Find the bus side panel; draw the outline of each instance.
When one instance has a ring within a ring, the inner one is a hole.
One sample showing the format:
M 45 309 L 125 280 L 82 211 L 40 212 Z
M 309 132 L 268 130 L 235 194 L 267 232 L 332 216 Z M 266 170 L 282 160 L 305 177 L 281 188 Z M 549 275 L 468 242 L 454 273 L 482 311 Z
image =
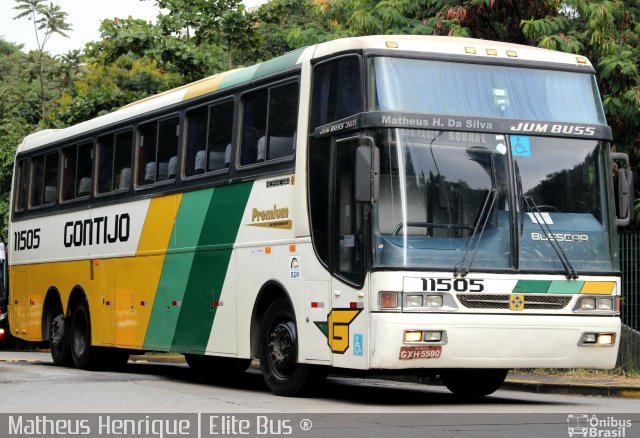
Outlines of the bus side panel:
M 188 281 L 191 268 L 204 222 L 213 194 L 213 189 L 207 189 L 184 194 L 175 216 L 175 221 L 156 293 L 156 297 L 144 340 L 144 349 L 167 351 L 171 349 Z
M 11 266 L 10 271 L 10 279 L 9 308 L 10 328 L 13 335 L 21 337 L 27 334 L 27 330 L 29 326 L 28 297 L 29 288 L 27 266 Z
M 207 349 L 214 321 L 219 307 L 214 304 L 219 303 L 232 253 L 233 245 L 236 240 L 242 217 L 253 186 L 251 182 L 219 187 L 215 188 L 203 224 L 198 244 L 198 250 L 194 257 L 172 345 L 173 351 L 204 353 Z M 229 326 L 235 327 L 235 322 Z

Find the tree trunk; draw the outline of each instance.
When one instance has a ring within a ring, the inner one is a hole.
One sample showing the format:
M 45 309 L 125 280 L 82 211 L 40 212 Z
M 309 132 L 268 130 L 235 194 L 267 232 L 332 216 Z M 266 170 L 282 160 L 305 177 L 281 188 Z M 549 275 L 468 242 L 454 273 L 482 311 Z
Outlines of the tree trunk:
M 44 125 L 46 116 L 45 97 L 45 93 L 44 74 L 45 68 L 44 70 L 43 54 L 41 49 L 39 58 L 40 64 L 40 71 L 39 75 L 41 92 L 41 119 Z

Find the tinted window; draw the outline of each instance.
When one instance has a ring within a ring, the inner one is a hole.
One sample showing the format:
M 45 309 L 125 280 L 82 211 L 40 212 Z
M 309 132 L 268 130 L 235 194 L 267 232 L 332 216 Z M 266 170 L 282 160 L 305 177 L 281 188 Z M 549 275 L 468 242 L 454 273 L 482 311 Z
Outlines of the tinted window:
M 292 156 L 294 150 L 298 108 L 299 84 L 294 82 L 265 89 L 246 95 L 244 99 L 243 114 L 243 125 L 240 161 L 241 165 L 247 165 Z
M 132 168 L 131 170 L 133 134 L 131 130 L 119 133 L 103 136 L 98 138 L 98 193 L 106 193 L 114 191 L 125 190 L 129 188 L 131 183 Z
M 91 142 L 79 144 L 62 149 L 63 157 L 63 172 L 61 196 L 63 201 L 72 200 L 77 198 L 89 196 L 92 190 L 92 180 L 91 176 L 92 172 L 92 154 L 93 146 Z
M 228 101 L 223 103 L 201 108 L 191 111 L 187 115 L 188 119 L 187 146 L 185 172 L 186 177 L 224 169 L 230 167 L 231 159 L 234 101 Z
M 15 192 L 14 197 L 14 211 L 19 212 L 24 211 L 27 205 L 28 181 L 28 160 L 23 159 L 19 161 L 16 167 L 16 171 L 14 187 Z
M 143 185 L 152 184 L 156 182 L 174 179 L 176 175 L 178 166 L 177 157 L 179 126 L 179 117 L 172 117 L 170 118 L 156 121 L 142 125 L 139 129 L 139 133 L 140 137 L 137 155 L 138 164 L 137 167 L 137 185 Z
M 58 152 L 38 156 L 32 159 L 31 164 L 31 179 L 30 202 L 30 207 L 37 207 L 42 205 L 55 203 L 57 194 L 58 168 Z
M 316 127 L 362 112 L 361 79 L 360 59 L 355 56 L 351 56 L 320 64 L 315 67 L 313 73 L 313 87 L 310 128 L 312 132 Z

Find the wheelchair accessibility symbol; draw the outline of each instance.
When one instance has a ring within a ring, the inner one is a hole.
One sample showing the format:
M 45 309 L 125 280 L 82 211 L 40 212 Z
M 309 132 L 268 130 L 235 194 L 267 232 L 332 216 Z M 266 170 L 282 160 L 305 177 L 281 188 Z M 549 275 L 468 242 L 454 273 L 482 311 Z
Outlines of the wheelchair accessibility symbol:
M 361 334 L 354 334 L 353 339 L 353 352 L 354 356 L 363 356 L 363 335 Z
M 530 157 L 531 153 L 530 138 L 527 136 L 517 136 L 513 135 L 509 138 L 511 138 L 511 147 L 513 156 Z

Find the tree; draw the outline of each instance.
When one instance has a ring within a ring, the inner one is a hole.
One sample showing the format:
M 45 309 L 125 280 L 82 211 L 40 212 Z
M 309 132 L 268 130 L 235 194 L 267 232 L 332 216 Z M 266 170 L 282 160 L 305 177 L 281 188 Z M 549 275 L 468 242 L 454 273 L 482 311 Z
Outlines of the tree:
M 44 48 L 52 35 L 58 34 L 64 37 L 69 37 L 65 32 L 71 30 L 70 26 L 66 21 L 67 13 L 61 11 L 60 7 L 52 3 L 46 4 L 46 0 L 15 0 L 19 5 L 13 8 L 21 12 L 13 19 L 28 18 L 33 24 L 37 43 L 39 58 L 40 100 L 41 106 L 41 119 L 45 121 L 46 112 Z M 39 32 L 44 31 L 43 36 Z

